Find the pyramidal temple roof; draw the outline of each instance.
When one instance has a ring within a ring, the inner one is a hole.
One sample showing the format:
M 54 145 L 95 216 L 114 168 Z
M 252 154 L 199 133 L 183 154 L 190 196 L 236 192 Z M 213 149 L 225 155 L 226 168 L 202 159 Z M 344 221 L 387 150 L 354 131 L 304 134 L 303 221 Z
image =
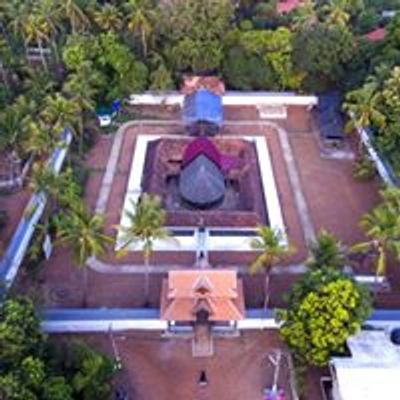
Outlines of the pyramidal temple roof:
M 184 321 L 192 321 L 196 320 L 196 315 L 199 310 L 206 310 L 209 314 L 210 321 L 224 321 L 239 320 L 244 318 L 244 302 L 242 282 L 238 279 L 235 271 L 229 270 L 188 270 L 184 271 L 170 271 L 167 278 L 163 283 L 161 298 L 161 318 L 165 320 Z
M 207 207 L 212 205 L 222 199 L 225 193 L 225 182 L 223 174 L 218 166 L 204 154 L 199 154 L 198 156 L 185 166 L 180 175 L 179 184 L 180 195 L 188 202 L 199 207 Z

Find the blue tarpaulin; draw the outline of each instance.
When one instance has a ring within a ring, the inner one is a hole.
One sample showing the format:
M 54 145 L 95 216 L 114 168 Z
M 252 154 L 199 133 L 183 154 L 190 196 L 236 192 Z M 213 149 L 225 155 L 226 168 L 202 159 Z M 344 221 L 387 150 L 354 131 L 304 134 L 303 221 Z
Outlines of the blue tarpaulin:
M 205 89 L 200 89 L 194 93 L 185 97 L 183 112 L 183 119 L 186 124 L 192 124 L 202 122 L 212 123 L 221 127 L 223 120 L 223 108 L 221 95 L 219 96 Z
M 318 101 L 318 106 L 316 110 L 317 115 L 316 115 L 319 128 L 321 134 L 323 138 L 333 140 L 339 140 L 344 138 L 344 123 L 343 118 L 341 112 L 341 98 L 339 94 L 335 93 L 327 94 L 319 96 Z

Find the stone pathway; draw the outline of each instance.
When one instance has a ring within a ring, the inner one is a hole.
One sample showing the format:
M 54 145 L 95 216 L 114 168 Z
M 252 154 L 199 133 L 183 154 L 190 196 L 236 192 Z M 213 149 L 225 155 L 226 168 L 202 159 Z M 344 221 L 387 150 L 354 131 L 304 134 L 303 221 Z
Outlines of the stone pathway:
M 192 340 L 192 357 L 209 357 L 213 356 L 214 352 L 214 348 L 213 337 L 210 330 L 210 326 L 207 324 L 197 324 L 194 328 L 194 334 Z
M 277 130 L 285 161 L 287 166 L 290 183 L 291 184 L 298 213 L 303 231 L 304 237 L 307 243 L 313 242 L 316 237 L 315 230 L 312 221 L 310 212 L 301 186 L 301 183 L 293 153 L 289 141 L 286 130 L 285 130 L 275 125 L 275 129 Z
M 115 265 L 103 262 L 95 257 L 92 257 L 87 260 L 87 266 L 98 273 L 107 274 L 143 274 L 145 268 L 143 264 L 129 264 Z M 294 264 L 292 265 L 277 265 L 272 268 L 271 273 L 273 275 L 294 275 L 303 274 L 308 268 L 303 264 Z M 186 269 L 188 266 L 172 264 L 173 265 L 166 264 L 161 265 L 149 265 L 146 270 L 151 274 L 162 274 L 172 270 Z M 229 265 L 229 267 L 221 265 L 215 265 L 213 269 L 231 269 L 237 271 L 242 274 L 249 274 L 249 269 L 248 265 Z

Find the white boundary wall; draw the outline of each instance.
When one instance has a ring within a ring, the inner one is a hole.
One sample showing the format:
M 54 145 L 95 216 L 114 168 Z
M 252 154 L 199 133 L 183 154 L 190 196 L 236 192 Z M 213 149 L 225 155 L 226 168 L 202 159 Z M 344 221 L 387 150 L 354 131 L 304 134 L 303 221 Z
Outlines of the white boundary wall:
M 266 140 L 264 136 L 241 136 L 242 139 L 252 141 L 256 147 L 259 166 L 261 175 L 262 189 L 266 205 L 270 226 L 278 231 L 282 234 L 282 243 L 287 246 L 287 236 L 274 175 L 272 164 Z M 134 213 L 134 204 L 136 204 L 142 192 L 141 182 L 145 163 L 146 150 L 149 143 L 162 137 L 159 135 L 138 135 L 134 154 L 120 222 L 120 226 L 129 226 L 129 219 L 126 214 L 127 211 Z M 251 251 L 250 241 L 256 236 L 223 236 L 209 235 L 209 229 L 206 229 L 206 235 L 205 239 L 207 251 Z M 189 236 L 184 236 L 174 235 L 175 240 L 157 241 L 154 244 L 154 250 L 159 251 L 197 251 L 198 247 L 198 242 L 197 227 L 186 227 L 194 229 L 194 234 Z M 122 236 L 122 232 L 118 231 L 115 249 L 118 250 L 123 246 Z M 139 242 L 130 244 L 129 249 L 132 251 L 141 249 L 142 244 Z M 224 227 L 221 230 L 229 231 L 231 229 Z M 255 228 L 247 227 L 242 230 L 250 230 Z
M 47 333 L 77 333 L 104 332 L 108 332 L 111 330 L 114 332 L 131 330 L 154 331 L 163 331 L 167 330 L 168 326 L 167 322 L 159 319 L 132 319 L 111 320 L 105 319 L 92 320 L 88 319 L 76 320 L 43 320 L 40 327 Z
M 224 106 L 246 106 L 275 105 L 298 106 L 315 106 L 318 102 L 317 96 L 298 95 L 290 92 L 253 92 L 227 91 L 222 97 L 222 102 Z M 147 92 L 140 94 L 131 94 L 127 100 L 130 105 L 178 105 L 182 107 L 184 99 L 184 95 L 179 92 L 174 92 L 158 93 Z
M 17 274 L 37 225 L 45 208 L 47 200 L 46 196 L 43 192 L 39 192 L 32 195 L 25 209 L 22 217 L 15 231 L 8 247 L 0 263 L 0 276 L 7 289 L 11 286 Z M 72 135 L 70 131 L 65 130 L 62 137 L 63 145 L 55 149 L 47 163 L 47 168 L 52 169 L 55 174 L 59 174 L 68 151 L 68 148 L 72 140 Z
M 370 156 L 373 161 L 378 172 L 380 176 L 385 183 L 390 186 L 397 186 L 388 172 L 378 153 L 374 148 L 372 144 L 369 136 L 366 130 L 358 128 L 358 132 L 360 136 L 362 142 L 366 148 Z

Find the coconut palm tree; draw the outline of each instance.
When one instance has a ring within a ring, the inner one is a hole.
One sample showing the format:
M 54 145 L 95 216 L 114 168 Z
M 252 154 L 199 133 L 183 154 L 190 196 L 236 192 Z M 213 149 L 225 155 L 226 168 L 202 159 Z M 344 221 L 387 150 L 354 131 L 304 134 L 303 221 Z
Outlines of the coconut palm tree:
M 80 32 L 84 32 L 90 27 L 91 23 L 85 9 L 81 5 L 79 1 L 75 0 L 63 0 L 60 4 L 60 12 L 63 13 L 68 20 L 71 27 L 71 33 L 74 34 Z
M 355 128 L 361 128 L 368 127 L 375 124 L 378 127 L 383 127 L 386 122 L 386 116 L 380 111 L 379 106 L 382 101 L 381 92 L 379 89 L 379 82 L 371 76 L 364 85 L 360 88 L 350 92 L 346 96 L 346 100 L 343 107 L 350 115 L 350 119 L 346 127 L 346 131 L 351 131 Z
M 41 115 L 43 119 L 48 125 L 52 131 L 54 130 L 56 134 L 60 134 L 65 129 L 69 129 L 75 137 L 79 136 L 83 133 L 76 128 L 81 117 L 81 110 L 78 104 L 73 100 L 66 98 L 60 93 L 55 93 L 57 94 L 47 96 L 44 102 L 45 104 Z
M 171 237 L 168 231 L 164 226 L 166 221 L 166 213 L 161 204 L 161 199 L 157 196 L 144 193 L 136 204 L 133 204 L 134 212 L 126 211 L 126 215 L 129 221 L 129 225 L 118 227 L 122 232 L 122 245 L 119 247 L 122 255 L 131 244 L 140 244 L 146 269 L 145 274 L 145 298 L 147 305 L 149 298 L 149 266 L 150 260 L 153 250 L 154 242 L 158 240 L 167 240 Z
M 0 129 L 1 133 L 0 140 L 0 148 L 3 150 L 7 149 L 10 150 L 16 150 L 18 140 L 21 136 L 21 132 L 24 124 L 30 113 L 34 111 L 35 107 L 33 102 L 29 101 L 26 97 L 21 95 L 10 105 L 0 112 Z
M 52 170 L 42 163 L 35 163 L 32 168 L 31 178 L 29 185 L 32 191 L 39 193 L 43 193 L 47 196 L 50 215 L 52 214 L 56 205 L 60 208 L 71 207 L 79 201 L 80 189 L 74 179 L 72 169 L 67 169 L 59 174 L 58 175 Z
M 35 3 L 34 12 L 36 13 L 43 19 L 45 20 L 49 29 L 48 41 L 51 45 L 57 62 L 59 61 L 59 57 L 57 44 L 56 40 L 58 31 L 62 21 L 60 10 L 58 6 L 58 2 L 53 0 L 39 0 Z
M 258 237 L 251 240 L 250 244 L 251 248 L 259 253 L 256 258 L 250 266 L 250 273 L 253 274 L 260 272 L 265 272 L 265 280 L 264 307 L 267 308 L 269 299 L 269 291 L 270 273 L 273 265 L 282 260 L 286 256 L 290 254 L 292 250 L 288 247 L 282 244 L 282 233 L 267 226 L 259 226 L 257 231 Z
M 24 74 L 23 85 L 25 91 L 26 89 L 26 95 L 40 105 L 44 98 L 50 93 L 54 90 L 55 84 L 53 80 L 51 75 L 45 71 L 39 71 L 38 69 L 27 67 L 23 69 Z
M 142 46 L 143 54 L 146 58 L 148 51 L 148 45 L 149 39 L 154 30 L 153 22 L 152 20 L 154 17 L 154 11 L 148 7 L 152 5 L 147 1 L 139 0 L 130 0 L 126 3 L 126 7 L 129 13 L 126 19 L 127 23 L 127 27 L 129 31 L 135 34 L 140 34 Z
M 57 243 L 63 245 L 69 245 L 72 249 L 75 263 L 77 267 L 81 268 L 83 273 L 84 291 L 84 305 L 86 305 L 86 300 L 88 281 L 87 267 L 86 263 L 87 259 L 93 256 L 98 257 L 104 255 L 107 250 L 107 245 L 113 243 L 113 239 L 107 235 L 103 233 L 105 222 L 104 216 L 97 214 L 92 215 L 83 203 L 79 203 L 65 212 L 60 213 L 56 219 L 57 237 Z
M 6 23 L 6 27 L 11 31 L 16 38 L 22 37 L 24 44 L 26 56 L 27 56 L 27 41 L 24 35 L 24 27 L 27 17 L 32 11 L 32 4 L 28 1 L 13 0 L 9 0 L 2 3 L 3 11 Z
M 94 99 L 98 92 L 98 85 L 101 84 L 101 77 L 92 70 L 89 63 L 81 66 L 79 70 L 69 75 L 63 87 L 63 92 L 69 96 L 72 102 L 74 102 L 81 111 L 77 117 L 76 123 L 77 125 L 77 130 L 79 134 L 79 153 L 82 154 L 84 134 L 84 121 L 87 114 L 95 110 L 95 103 Z
M 387 257 L 389 253 L 394 255 L 400 261 L 400 189 L 396 188 L 390 188 L 382 192 L 383 202 L 377 206 L 370 212 L 364 215 L 361 220 L 360 224 L 366 235 L 370 240 L 359 243 L 353 246 L 349 252 L 362 252 L 360 253 L 370 252 L 375 256 L 376 262 L 376 275 L 384 275 L 387 267 Z
M 61 139 L 59 135 L 55 135 L 53 131 L 49 131 L 48 126 L 41 121 L 42 120 L 35 121 L 31 118 L 28 118 L 23 125 L 21 130 L 22 136 L 22 146 L 24 153 L 32 154 L 42 160 L 52 152 L 55 148 L 61 144 Z
M 49 42 L 50 42 L 53 28 L 45 16 L 37 13 L 32 13 L 27 16 L 23 26 L 23 35 L 25 42 L 26 48 L 33 43 L 37 45 L 40 51 L 40 55 L 43 66 L 48 71 L 48 67 L 45 54 L 44 53 L 44 45 Z
M 118 32 L 122 27 L 122 15 L 116 6 L 108 3 L 99 8 L 99 9 L 93 12 L 94 20 L 99 27 L 101 29 L 105 31 L 111 31 Z
M 308 28 L 318 22 L 318 18 L 316 10 L 314 1 L 310 0 L 305 0 L 301 7 L 296 8 L 293 13 L 293 21 L 292 26 L 294 30 L 298 30 Z
M 326 4 L 322 8 L 327 14 L 326 22 L 330 25 L 335 26 L 346 27 L 350 19 L 350 15 L 348 11 L 348 0 L 331 0 Z
M 319 233 L 315 242 L 310 245 L 310 255 L 307 261 L 307 266 L 312 269 L 320 269 L 325 267 L 329 267 L 339 269 L 343 268 L 345 264 L 346 260 L 346 256 L 342 245 L 335 236 L 324 230 L 319 232 Z

